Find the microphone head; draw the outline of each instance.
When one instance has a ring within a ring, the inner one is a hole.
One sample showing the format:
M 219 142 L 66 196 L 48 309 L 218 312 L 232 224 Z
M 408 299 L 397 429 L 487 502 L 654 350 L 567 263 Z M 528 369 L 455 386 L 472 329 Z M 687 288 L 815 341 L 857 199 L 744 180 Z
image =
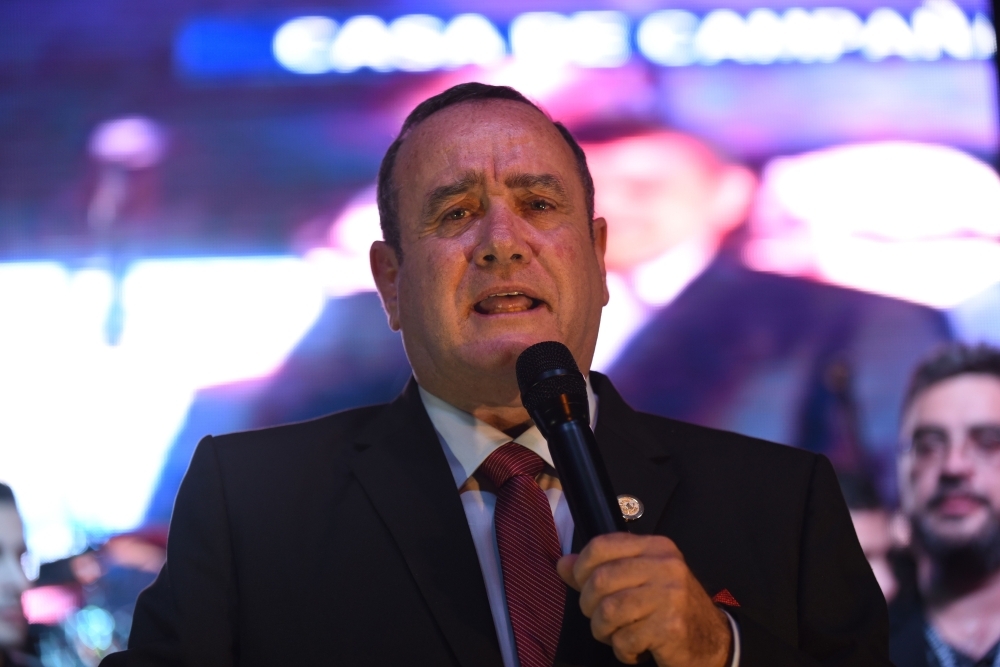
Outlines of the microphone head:
M 564 344 L 554 341 L 547 341 L 530 346 L 521 353 L 516 362 L 516 372 L 522 403 L 530 415 L 535 415 L 537 410 L 550 399 L 556 396 L 565 395 L 582 400 L 583 405 L 587 405 L 586 383 L 570 350 Z

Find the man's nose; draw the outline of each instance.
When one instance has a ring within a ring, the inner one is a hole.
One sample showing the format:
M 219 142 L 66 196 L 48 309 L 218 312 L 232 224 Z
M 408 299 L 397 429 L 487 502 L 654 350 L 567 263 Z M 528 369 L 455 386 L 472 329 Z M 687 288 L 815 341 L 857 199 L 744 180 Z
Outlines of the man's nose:
M 952 445 L 946 449 L 945 458 L 942 467 L 942 473 L 952 477 L 965 477 L 975 469 L 976 462 L 976 444 L 964 434 L 962 438 L 955 438 Z
M 505 204 L 493 205 L 482 220 L 479 241 L 474 257 L 476 264 L 484 267 L 491 266 L 501 266 L 529 261 L 532 251 L 524 235 L 526 222 Z

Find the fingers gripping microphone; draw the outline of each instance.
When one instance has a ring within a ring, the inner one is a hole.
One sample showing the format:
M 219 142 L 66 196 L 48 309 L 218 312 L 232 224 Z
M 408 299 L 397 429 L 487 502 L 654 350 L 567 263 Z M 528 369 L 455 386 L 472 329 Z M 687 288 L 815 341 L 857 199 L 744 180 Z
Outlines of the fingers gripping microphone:
M 522 403 L 548 443 L 551 454 L 576 527 L 585 543 L 595 536 L 626 530 L 623 517 L 598 449 L 595 437 L 590 425 L 589 405 L 585 381 L 569 349 L 561 343 L 550 341 L 533 345 L 522 352 L 516 363 L 516 372 Z

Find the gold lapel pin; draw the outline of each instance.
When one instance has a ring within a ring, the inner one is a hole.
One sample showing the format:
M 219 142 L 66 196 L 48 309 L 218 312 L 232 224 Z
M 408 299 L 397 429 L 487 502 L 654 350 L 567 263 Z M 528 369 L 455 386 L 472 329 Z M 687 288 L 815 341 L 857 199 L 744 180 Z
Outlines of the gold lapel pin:
M 624 494 L 617 496 L 618 503 L 623 516 L 626 522 L 637 520 L 643 515 L 644 509 L 643 503 L 636 497 Z

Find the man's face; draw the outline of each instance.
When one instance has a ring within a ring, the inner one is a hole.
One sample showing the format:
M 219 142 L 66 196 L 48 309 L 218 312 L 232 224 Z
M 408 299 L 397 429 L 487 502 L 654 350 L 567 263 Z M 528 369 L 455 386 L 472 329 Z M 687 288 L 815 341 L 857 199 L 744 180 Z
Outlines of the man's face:
M 21 565 L 21 558 L 25 551 L 22 524 L 16 508 L 12 503 L 0 501 L 0 648 L 17 648 L 25 641 L 27 626 L 21 604 L 21 594 L 27 589 L 28 582 Z
M 938 550 L 956 549 L 981 544 L 985 548 L 998 537 L 1000 529 L 1000 379 L 986 374 L 964 374 L 935 384 L 916 397 L 904 417 L 902 436 L 905 450 L 900 459 L 900 481 L 903 509 L 913 522 L 916 535 L 923 535 L 924 543 L 933 543 Z
M 679 134 L 664 133 L 633 137 L 585 147 L 596 188 L 595 209 L 608 218 L 610 229 L 607 258 L 610 270 L 626 271 L 654 258 L 684 242 L 696 237 L 704 237 L 713 242 L 742 219 L 743 211 L 734 216 L 720 206 L 720 183 L 724 170 L 708 149 L 692 138 Z M 749 203 L 750 192 L 746 192 L 743 208 Z
M 571 149 L 549 120 L 526 104 L 508 101 L 462 103 L 438 112 L 418 126 L 401 147 L 394 171 L 404 259 L 400 264 L 377 243 L 372 252 L 373 270 L 393 327 L 401 329 L 405 347 L 418 381 L 428 390 L 441 395 L 443 387 L 459 388 L 506 403 L 518 400 L 512 367 L 521 351 L 538 341 L 557 340 L 568 346 L 583 369 L 590 368 L 603 305 L 607 302 L 603 259 L 605 222 L 596 219 L 592 241 L 583 188 Z

